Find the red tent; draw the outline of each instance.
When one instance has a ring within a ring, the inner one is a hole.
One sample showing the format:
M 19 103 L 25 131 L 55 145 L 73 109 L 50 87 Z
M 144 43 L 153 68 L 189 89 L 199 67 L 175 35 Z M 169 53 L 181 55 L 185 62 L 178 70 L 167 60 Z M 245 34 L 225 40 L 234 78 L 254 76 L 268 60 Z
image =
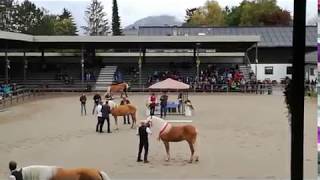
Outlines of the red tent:
M 167 79 L 154 84 L 149 87 L 149 89 L 154 90 L 162 90 L 160 89 L 165 90 L 186 90 L 190 88 L 191 87 L 187 84 L 183 83 L 179 81 L 174 80 L 170 78 L 167 78 Z

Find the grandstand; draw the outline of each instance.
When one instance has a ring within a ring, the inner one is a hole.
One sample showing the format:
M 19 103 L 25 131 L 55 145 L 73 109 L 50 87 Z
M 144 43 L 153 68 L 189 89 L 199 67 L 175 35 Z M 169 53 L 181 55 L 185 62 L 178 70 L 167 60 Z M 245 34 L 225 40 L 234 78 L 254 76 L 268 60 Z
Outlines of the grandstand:
M 97 38 L 93 37 L 36 37 L 15 33 L 0 32 L 0 41 L 3 42 L 0 48 L 0 80 L 5 81 L 7 74 L 9 81 L 31 87 L 46 87 L 50 89 L 68 88 L 73 89 L 87 89 L 88 84 L 94 90 L 104 90 L 106 86 L 112 84 L 114 73 L 117 69 L 123 74 L 124 81 L 130 82 L 132 88 L 138 90 L 148 85 L 148 81 L 155 72 L 176 72 L 182 77 L 189 77 L 194 80 L 197 76 L 197 72 L 205 69 L 209 65 L 213 65 L 219 69 L 232 68 L 237 65 L 245 80 L 250 81 L 250 72 L 254 73 L 260 81 L 266 80 L 279 82 L 287 76 L 291 77 L 290 70 L 292 58 L 291 52 L 292 48 L 292 27 L 200 27 L 196 28 L 188 27 L 140 27 L 134 36 L 130 36 Z M 307 26 L 306 79 L 315 80 L 316 60 L 316 26 Z M 7 64 L 5 53 L 8 48 L 9 70 L 6 74 L 6 68 Z M 141 77 L 139 74 L 139 58 L 141 62 Z M 199 69 L 197 69 L 197 59 L 200 59 Z M 258 38 L 250 42 L 250 37 Z M 84 61 L 84 67 L 82 70 L 82 56 Z M 255 56 L 258 52 L 258 65 Z M 65 52 L 63 46 L 71 52 Z M 24 49 L 28 49 L 24 55 Z M 90 78 L 86 78 L 89 72 Z M 254 48 L 257 43 L 257 49 Z M 141 86 L 139 83 L 141 78 Z

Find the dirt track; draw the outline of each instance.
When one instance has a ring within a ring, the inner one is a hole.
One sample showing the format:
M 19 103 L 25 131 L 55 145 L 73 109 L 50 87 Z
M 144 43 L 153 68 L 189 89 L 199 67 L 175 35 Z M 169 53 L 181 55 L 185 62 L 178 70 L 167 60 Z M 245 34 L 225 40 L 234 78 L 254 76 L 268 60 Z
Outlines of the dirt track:
M 171 144 L 172 161 L 165 162 L 165 150 L 162 143 L 150 138 L 150 164 L 136 163 L 138 139 L 134 131 L 127 126 L 121 125 L 120 131 L 109 134 L 96 134 L 95 129 L 96 118 L 91 115 L 92 107 L 92 96 L 88 97 L 89 101 L 87 107 L 88 115 L 80 117 L 79 96 L 74 94 L 66 96 L 39 100 L 12 107 L 0 113 L 0 179 L 5 179 L 8 172 L 7 168 L 9 160 L 15 160 L 22 166 L 37 164 L 46 165 L 54 165 L 66 167 L 96 167 L 106 171 L 112 179 L 139 179 L 143 178 L 150 179 L 160 178 L 191 179 L 199 178 L 218 179 L 224 178 L 233 179 L 287 179 L 289 175 L 290 164 L 289 159 L 288 125 L 286 115 L 286 110 L 282 96 L 274 96 L 218 94 L 213 95 L 199 94 L 190 96 L 196 111 L 195 116 L 191 118 L 194 125 L 200 130 L 200 162 L 193 164 L 188 164 L 189 152 L 188 146 L 185 142 L 181 143 Z M 305 179 L 315 179 L 317 174 L 316 147 L 316 117 L 317 111 L 316 100 L 306 99 L 305 142 Z M 139 109 L 138 116 L 140 120 L 145 117 L 145 95 L 131 95 L 130 99 Z M 119 119 L 122 125 L 122 118 Z M 114 124 L 113 117 L 111 123 Z

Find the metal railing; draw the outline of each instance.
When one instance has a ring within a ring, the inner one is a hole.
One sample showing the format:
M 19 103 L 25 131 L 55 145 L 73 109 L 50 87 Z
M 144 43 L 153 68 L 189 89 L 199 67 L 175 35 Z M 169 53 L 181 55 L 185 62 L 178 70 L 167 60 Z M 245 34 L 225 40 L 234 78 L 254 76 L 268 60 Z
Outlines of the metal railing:
M 20 89 L 6 93 L 0 93 L 0 109 L 16 104 L 20 102 L 24 102 L 25 100 L 34 98 L 37 96 L 42 95 L 41 90 L 39 89 L 22 88 Z

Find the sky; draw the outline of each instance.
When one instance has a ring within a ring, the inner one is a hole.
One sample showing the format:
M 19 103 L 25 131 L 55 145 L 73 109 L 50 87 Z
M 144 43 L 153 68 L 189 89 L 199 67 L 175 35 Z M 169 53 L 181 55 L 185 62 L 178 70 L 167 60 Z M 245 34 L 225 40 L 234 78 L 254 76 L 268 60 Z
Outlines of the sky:
M 170 15 L 175 16 L 178 20 L 183 21 L 185 14 L 185 10 L 188 8 L 198 7 L 203 5 L 207 0 L 118 0 L 119 13 L 121 20 L 121 26 L 125 27 L 132 24 L 136 21 L 140 19 L 148 16 L 159 15 Z M 56 14 L 61 13 L 63 8 L 66 8 L 70 10 L 75 18 L 77 25 L 81 26 L 85 24 L 84 17 L 84 12 L 91 0 L 31 0 L 39 6 L 43 7 L 48 10 L 52 13 Z M 307 0 L 307 21 L 313 18 L 317 17 L 317 0 Z M 278 5 L 283 8 L 293 13 L 293 0 L 278 0 Z M 112 0 L 99 0 L 102 1 L 110 22 L 111 19 L 112 9 Z M 243 0 L 218 0 L 221 7 L 230 6 L 234 6 L 238 5 Z

